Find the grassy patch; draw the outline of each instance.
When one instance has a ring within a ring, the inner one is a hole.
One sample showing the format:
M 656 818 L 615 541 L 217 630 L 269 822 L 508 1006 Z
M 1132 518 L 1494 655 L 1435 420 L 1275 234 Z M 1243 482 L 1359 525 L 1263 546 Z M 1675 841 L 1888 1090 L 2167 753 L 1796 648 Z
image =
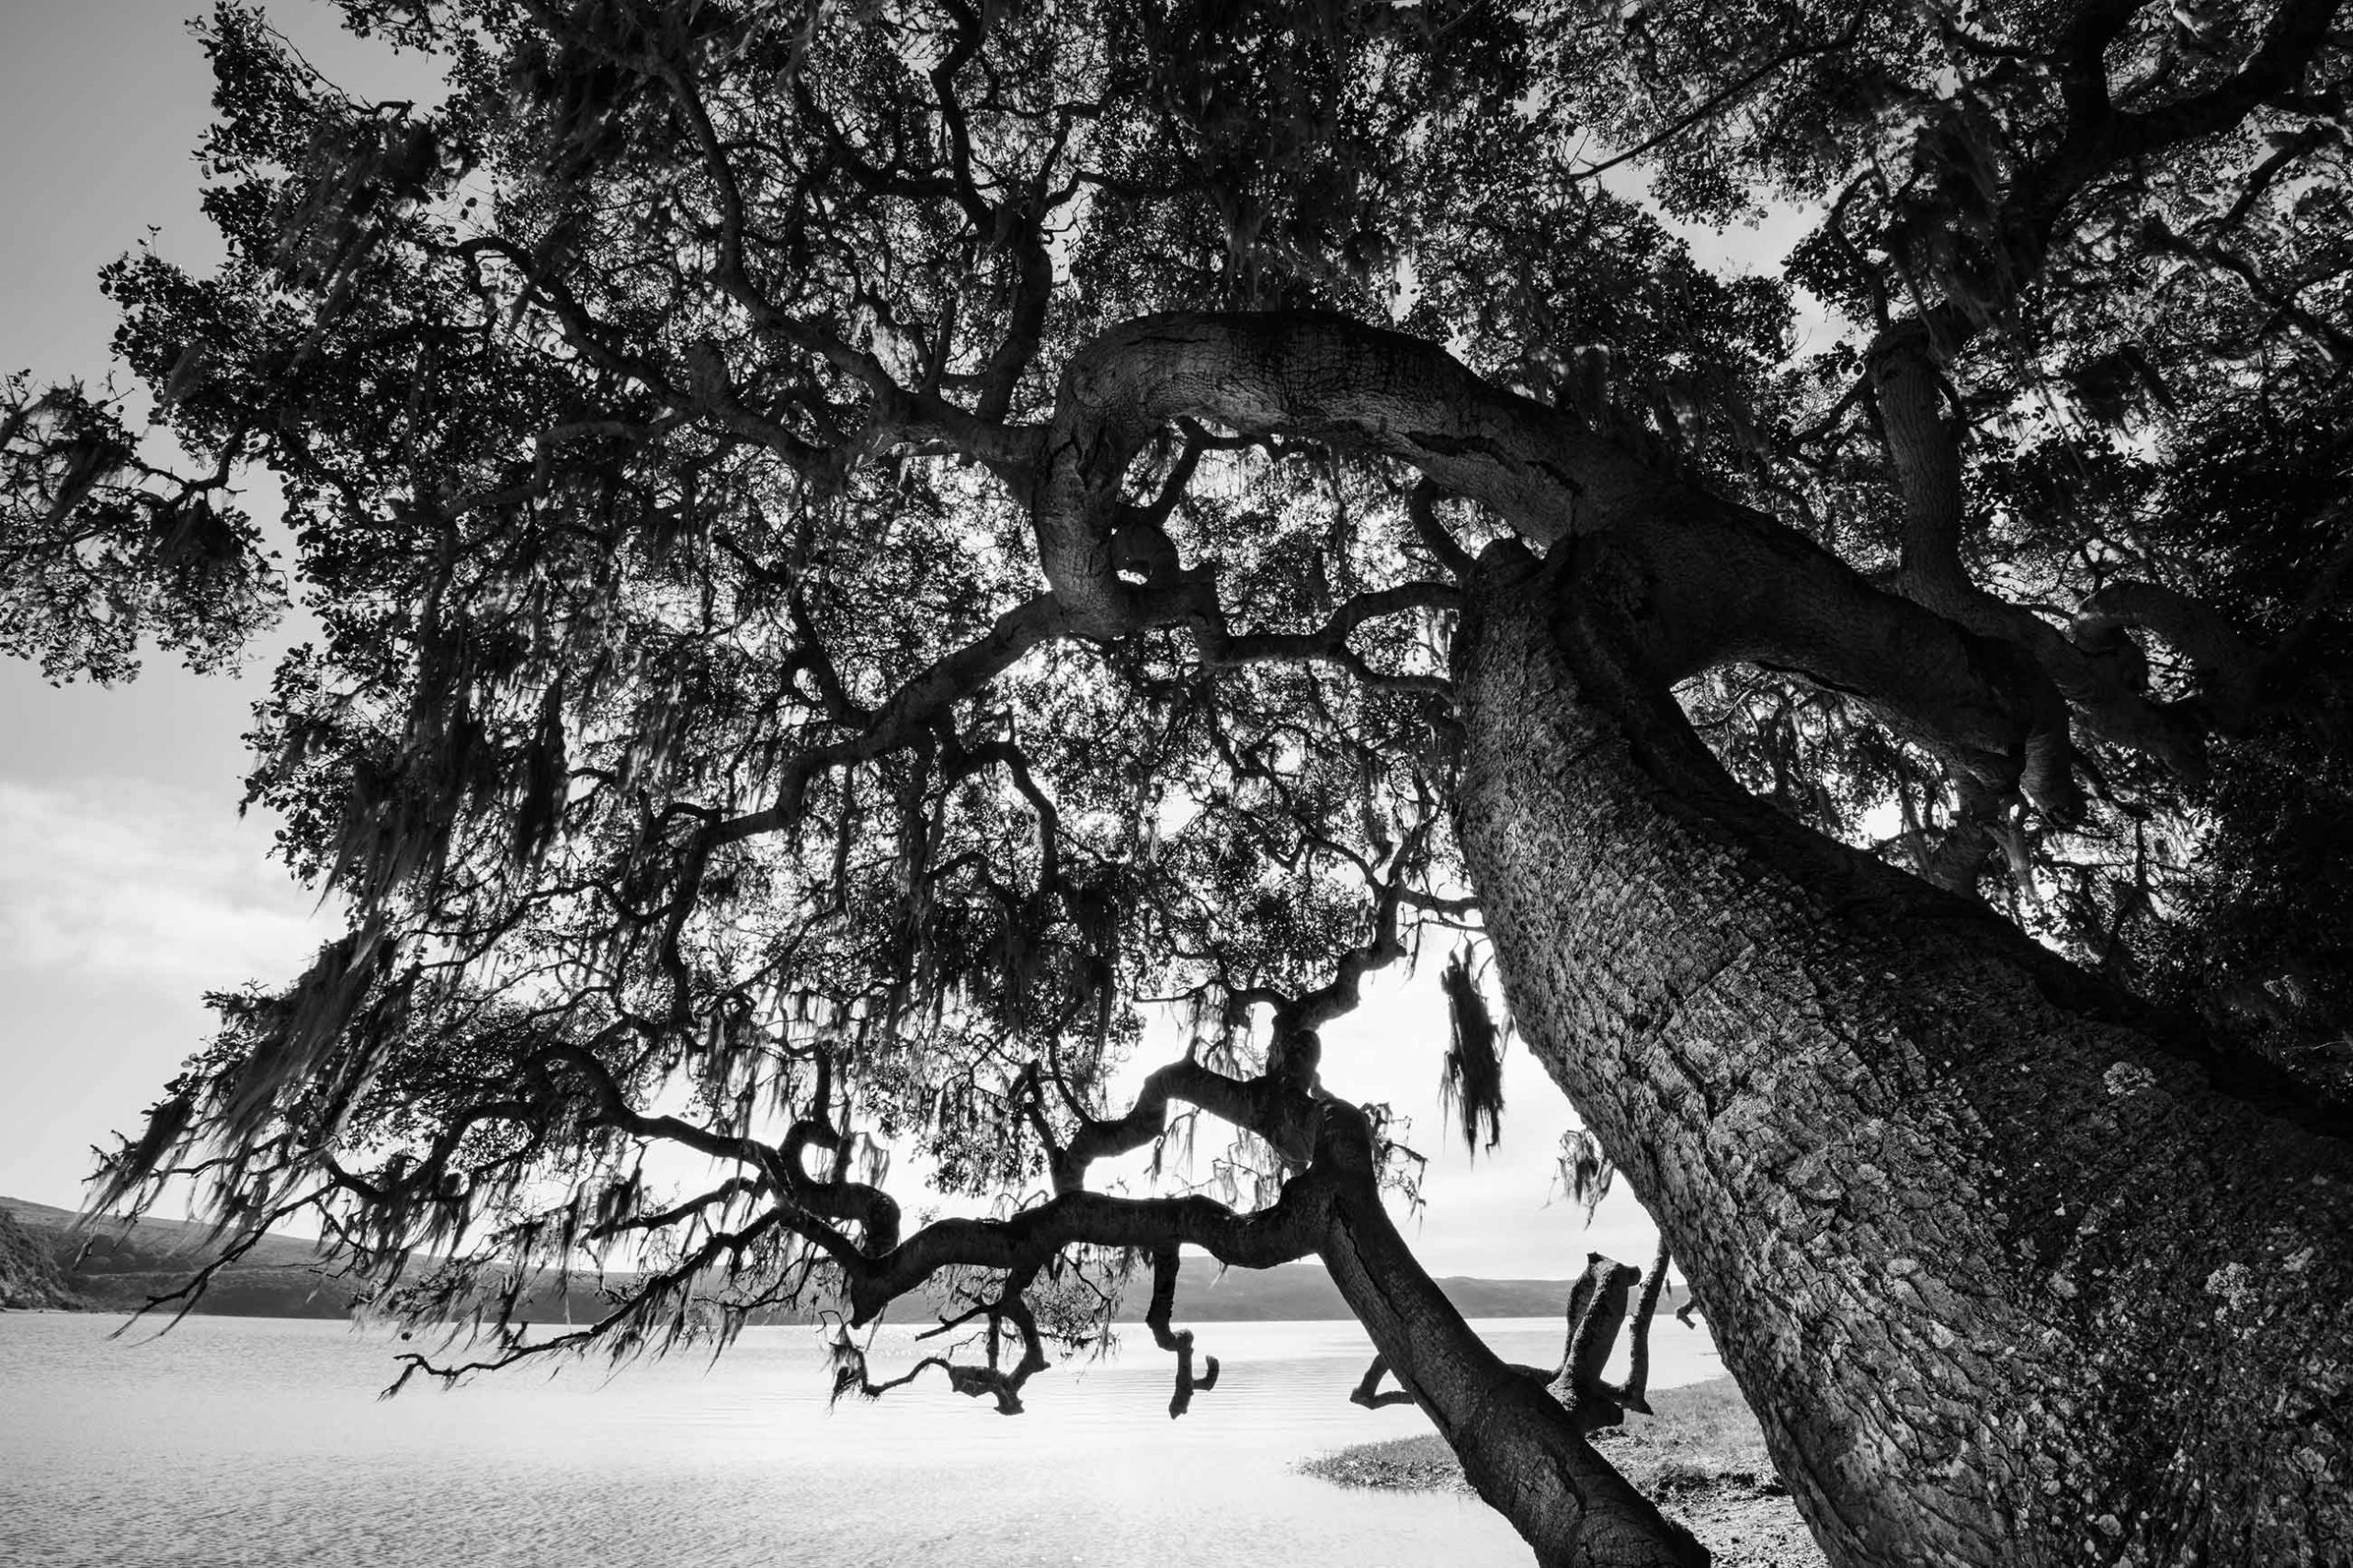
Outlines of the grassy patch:
M 1625 1426 L 1596 1434 L 1595 1443 L 1631 1483 L 1647 1493 L 1665 1494 L 1730 1483 L 1770 1488 L 1775 1475 L 1758 1424 L 1729 1377 L 1652 1393 L 1653 1415 L 1628 1414 Z M 1357 1446 L 1305 1462 L 1302 1471 L 1340 1484 L 1399 1490 L 1462 1489 L 1467 1485 L 1450 1449 L 1434 1435 Z
M 1595 1445 L 1630 1482 L 1695 1534 L 1720 1568 L 1827 1568 L 1766 1453 L 1761 1428 L 1729 1377 L 1652 1394 L 1653 1415 L 1629 1415 L 1625 1426 L 1596 1434 Z M 1468 1488 L 1451 1451 L 1435 1435 L 1360 1446 L 1313 1460 L 1300 1467 L 1308 1473 L 1344 1485 L 1405 1491 Z

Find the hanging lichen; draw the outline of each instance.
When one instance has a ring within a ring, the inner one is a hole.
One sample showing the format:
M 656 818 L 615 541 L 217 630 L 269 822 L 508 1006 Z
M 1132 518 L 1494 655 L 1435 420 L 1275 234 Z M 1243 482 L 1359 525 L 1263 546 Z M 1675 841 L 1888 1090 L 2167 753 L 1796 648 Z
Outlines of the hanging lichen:
M 1458 951 L 1449 961 L 1441 978 L 1451 1017 L 1451 1043 L 1446 1055 L 1440 1086 L 1442 1105 L 1457 1119 L 1467 1149 L 1474 1155 L 1483 1147 L 1492 1152 L 1500 1140 L 1500 1118 L 1504 1108 L 1500 1034 L 1463 952 Z

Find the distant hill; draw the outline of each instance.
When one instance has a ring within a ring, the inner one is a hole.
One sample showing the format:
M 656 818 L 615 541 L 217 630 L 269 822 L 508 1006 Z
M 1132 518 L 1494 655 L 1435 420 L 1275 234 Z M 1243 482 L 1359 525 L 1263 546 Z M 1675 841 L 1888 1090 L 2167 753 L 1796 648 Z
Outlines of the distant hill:
M 160 1219 L 97 1221 L 78 1231 L 71 1210 L 0 1196 L 0 1304 L 67 1305 L 72 1300 L 14 1300 L 8 1291 L 16 1278 L 46 1280 L 46 1288 L 96 1310 L 126 1311 L 176 1288 L 209 1257 L 215 1239 L 207 1226 Z M 1299 1263 L 1265 1270 L 1221 1269 L 1210 1259 L 1188 1258 L 1180 1279 L 1178 1322 L 1328 1321 L 1353 1317 L 1321 1264 Z M 353 1293 L 347 1285 L 321 1272 L 314 1244 L 300 1237 L 266 1236 L 242 1261 L 218 1274 L 196 1312 L 230 1315 L 340 1318 L 348 1312 Z M 1448 1278 L 1438 1284 L 1467 1318 L 1552 1317 L 1563 1314 L 1571 1283 L 1565 1280 Z M 534 1303 L 532 1317 L 577 1322 L 595 1317 L 601 1308 L 592 1290 L 575 1287 L 565 1301 Z M 1150 1294 L 1141 1278 L 1127 1292 L 1117 1319 L 1140 1324 Z M 10 1233 L 23 1237 L 14 1253 L 6 1249 Z
M 74 1231 L 81 1217 L 72 1210 L 0 1195 L 0 1210 L 11 1211 L 26 1226 L 56 1235 L 70 1234 L 80 1259 L 75 1272 L 86 1276 L 184 1270 L 199 1266 L 209 1256 L 215 1235 L 209 1226 L 153 1217 L 133 1221 L 111 1218 L 94 1220 Z M 316 1261 L 315 1244 L 300 1237 L 267 1235 L 241 1263 L 245 1267 L 298 1267 Z
M 82 1305 L 43 1236 L 23 1224 L 9 1210 L 0 1208 L 0 1308 L 14 1309 L 74 1308 Z
M 0 1223 L 12 1224 L 40 1247 L 75 1301 L 47 1303 L 108 1311 L 132 1311 L 148 1299 L 175 1290 L 211 1256 L 217 1239 L 208 1226 L 163 1219 L 99 1219 L 76 1228 L 80 1217 L 71 1210 L 0 1195 Z M 314 1243 L 297 1237 L 268 1235 L 237 1265 L 219 1275 L 196 1311 L 232 1315 L 340 1317 L 347 1314 L 353 1292 L 320 1273 Z

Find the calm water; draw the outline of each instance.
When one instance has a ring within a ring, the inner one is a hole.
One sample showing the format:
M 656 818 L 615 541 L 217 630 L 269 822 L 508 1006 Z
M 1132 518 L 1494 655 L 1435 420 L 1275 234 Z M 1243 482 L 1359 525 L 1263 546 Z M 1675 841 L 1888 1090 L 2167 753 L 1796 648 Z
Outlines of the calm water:
M 1531 1555 L 1499 1517 L 1472 1499 L 1353 1494 L 1292 1472 L 1302 1457 L 1428 1428 L 1411 1406 L 1366 1413 L 1345 1401 L 1370 1350 L 1353 1323 L 1198 1324 L 1201 1346 L 1224 1362 L 1220 1385 L 1173 1423 L 1165 1414 L 1172 1363 L 1135 1327 L 1115 1360 L 1062 1365 L 1032 1380 L 1027 1414 L 1011 1419 L 949 1392 L 938 1374 L 882 1400 L 826 1408 L 824 1356 L 810 1329 L 750 1329 L 716 1366 L 692 1355 L 629 1368 L 509 1371 L 445 1394 L 426 1387 L 378 1403 L 392 1365 L 386 1338 L 327 1322 L 195 1317 L 158 1341 L 108 1340 L 111 1315 L 0 1314 L 0 1565 L 49 1568 L 232 1564 L 449 1568 L 477 1564 L 670 1568 L 783 1565 L 1279 1564 L 1290 1568 L 1528 1564 Z M 1665 1321 L 1654 1331 L 1654 1386 L 1698 1381 L 1721 1369 L 1703 1335 Z M 1507 1358 L 1548 1364 L 1559 1354 L 1557 1320 L 1500 1320 L 1476 1326 Z M 878 1351 L 877 1376 L 904 1363 Z

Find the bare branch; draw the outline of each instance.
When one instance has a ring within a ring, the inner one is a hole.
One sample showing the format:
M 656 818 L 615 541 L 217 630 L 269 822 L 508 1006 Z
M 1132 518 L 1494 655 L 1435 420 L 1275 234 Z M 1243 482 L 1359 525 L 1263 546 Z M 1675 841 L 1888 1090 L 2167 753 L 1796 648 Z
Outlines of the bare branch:
M 1936 615 L 1881 591 L 1795 529 L 1665 477 L 1569 415 L 1483 381 L 1436 346 L 1334 316 L 1297 313 L 1148 316 L 1100 336 L 1073 358 L 1048 436 L 1034 509 L 1042 564 L 1078 631 L 1109 636 L 1136 624 L 1148 604 L 1164 619 L 1207 616 L 1200 579 L 1188 580 L 1186 607 L 1119 581 L 1108 544 L 1126 464 L 1154 429 L 1188 415 L 1247 431 L 1309 435 L 1409 461 L 1445 487 L 1486 504 L 1531 541 L 1623 532 L 1658 562 L 1657 585 L 1681 601 L 1668 617 L 1682 641 L 1659 650 L 1662 675 L 1672 682 L 1716 663 L 1742 660 L 1799 671 L 1834 688 L 1866 695 L 1909 733 L 1935 738 L 1968 769 L 2006 791 L 2023 777 L 2031 798 L 2063 818 L 2075 812 L 2064 705 L 2045 676 L 2022 659 L 2001 659 Z
M 799 822 L 808 787 L 818 776 L 831 769 L 878 757 L 926 736 L 933 721 L 1012 665 L 1031 650 L 1070 631 L 1074 623 L 1054 594 L 1045 592 L 999 615 L 988 633 L 940 658 L 900 686 L 876 711 L 862 733 L 796 755 L 785 768 L 770 807 L 710 825 L 699 839 L 702 853 Z
M 1646 1398 L 1650 1355 L 1650 1328 L 1666 1280 L 1671 1259 L 1668 1243 L 1662 1233 L 1652 1265 L 1631 1310 L 1628 1327 L 1629 1366 L 1627 1381 L 1619 1392 L 1619 1402 L 1625 1407 L 1646 1415 L 1652 1413 Z
M 1390 1369 L 1385 1357 L 1376 1353 L 1359 1381 L 1348 1396 L 1351 1403 L 1368 1409 L 1374 1409 L 1415 1403 L 1415 1396 L 1402 1385 L 1395 1391 L 1381 1392 L 1380 1383 Z
M 2113 645 L 2128 627 L 2138 627 L 2157 634 L 2180 652 L 2196 672 L 2218 727 L 2233 731 L 2245 724 L 2268 664 L 2263 654 L 2217 612 L 2189 596 L 2161 585 L 2143 582 L 2110 583 L 2087 597 L 2079 608 L 2071 633 L 2076 642 L 2093 650 Z
M 1213 1390 L 1220 1371 L 1216 1357 L 1207 1357 L 1198 1379 L 1194 1370 L 1194 1336 L 1191 1331 L 1173 1331 L 1171 1325 L 1175 1290 L 1179 1276 L 1180 1252 L 1175 1244 L 1165 1244 L 1153 1253 L 1154 1285 L 1145 1320 L 1157 1346 L 1177 1357 L 1176 1384 L 1168 1409 L 1172 1420 L 1187 1413 L 1194 1392 Z

